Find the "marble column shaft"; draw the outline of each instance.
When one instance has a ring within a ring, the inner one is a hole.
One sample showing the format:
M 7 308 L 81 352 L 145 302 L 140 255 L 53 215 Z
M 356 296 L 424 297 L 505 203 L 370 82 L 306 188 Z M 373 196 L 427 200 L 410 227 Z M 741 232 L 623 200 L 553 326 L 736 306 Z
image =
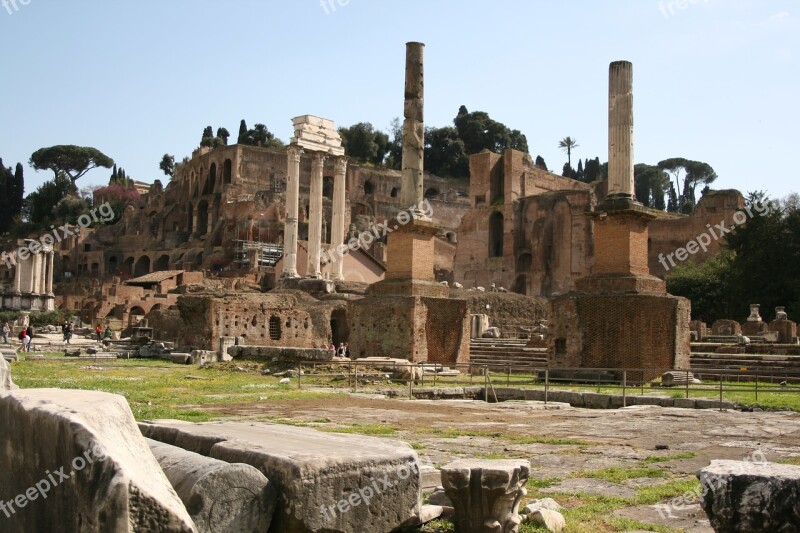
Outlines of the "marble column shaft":
M 15 271 L 14 276 L 14 284 L 13 293 L 21 293 L 21 260 L 18 258 L 16 263 L 14 267 Z
M 323 180 L 324 154 L 320 153 L 314 153 L 312 161 L 312 169 L 310 187 L 309 210 L 308 260 L 307 277 L 317 279 L 321 278 L 320 262 L 321 256 L 322 230 L 323 206 L 322 198 Z
M 299 183 L 301 151 L 298 147 L 288 146 L 288 160 L 286 198 L 287 219 L 285 224 L 284 245 L 284 262 L 281 276 L 285 278 L 295 278 L 299 277 L 297 270 L 298 222 L 299 198 Z
M 609 68 L 609 141 L 608 196 L 633 198 L 634 193 L 633 111 L 632 64 L 627 61 L 612 62 Z
M 413 206 L 418 206 L 423 199 L 424 191 L 423 173 L 424 169 L 424 43 L 409 42 L 406 47 L 405 95 L 404 110 L 402 163 L 401 202 L 400 209 L 407 209 Z
M 331 245 L 332 251 L 331 255 L 334 259 L 334 269 L 332 275 L 333 279 L 338 280 L 343 280 L 343 267 L 344 257 L 336 252 L 336 247 L 342 244 L 345 236 L 346 180 L 347 159 L 343 157 L 338 157 L 334 163 L 334 180 L 333 203 L 332 225 L 331 232 Z
M 47 255 L 48 261 L 48 265 L 46 281 L 46 293 L 49 295 L 53 295 L 53 285 L 54 263 L 54 252 L 50 251 Z

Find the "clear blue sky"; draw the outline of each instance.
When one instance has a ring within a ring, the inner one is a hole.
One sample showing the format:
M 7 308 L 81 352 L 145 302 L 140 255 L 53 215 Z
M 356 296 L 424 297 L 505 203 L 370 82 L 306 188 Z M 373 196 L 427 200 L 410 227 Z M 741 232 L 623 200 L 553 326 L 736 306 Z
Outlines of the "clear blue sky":
M 796 191 L 800 80 L 798 57 L 800 4 L 795 0 L 592 0 L 554 1 L 334 0 L 323 9 L 319 0 L 69 0 L 4 0 L 0 0 L 0 154 L 6 166 L 25 163 L 27 193 L 51 175 L 26 168 L 33 151 L 56 143 L 96 146 L 126 169 L 131 178 L 149 182 L 162 177 L 157 165 L 165 151 L 181 159 L 198 145 L 204 126 L 227 127 L 234 135 L 242 118 L 251 126 L 260 121 L 285 142 L 291 135 L 291 117 L 314 113 L 346 126 L 366 120 L 383 130 L 402 113 L 405 42 L 426 42 L 426 125 L 448 126 L 462 103 L 471 111 L 480 110 L 526 135 L 532 155 L 542 154 L 550 168 L 559 170 L 567 158 L 556 146 L 568 134 L 580 142 L 573 156 L 607 159 L 607 71 L 609 62 L 624 59 L 634 62 L 636 162 L 648 163 L 679 156 L 709 162 L 720 175 L 714 188 L 765 189 L 775 198 Z M 105 183 L 111 173 L 101 168 L 79 181 L 80 186 Z

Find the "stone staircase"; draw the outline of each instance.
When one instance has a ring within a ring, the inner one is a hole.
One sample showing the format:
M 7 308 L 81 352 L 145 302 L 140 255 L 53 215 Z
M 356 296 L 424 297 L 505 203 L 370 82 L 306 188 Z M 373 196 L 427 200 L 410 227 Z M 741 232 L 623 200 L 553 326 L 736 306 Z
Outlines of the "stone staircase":
M 754 381 L 758 375 L 758 381 L 779 383 L 785 381 L 792 383 L 800 383 L 800 355 L 791 355 L 798 352 L 798 345 L 789 345 L 753 343 L 746 347 L 738 345 L 730 339 L 716 337 L 712 338 L 706 337 L 703 342 L 693 343 L 690 358 L 691 369 L 699 377 L 705 380 L 719 379 L 720 374 L 725 374 L 727 380 Z
M 547 368 L 547 348 L 526 348 L 526 339 L 509 339 L 505 338 L 493 339 L 476 338 L 471 340 L 470 347 L 470 364 L 475 365 L 484 365 L 497 369 L 504 369 L 508 367 L 519 367 L 519 371 L 523 371 L 525 367 L 536 369 Z

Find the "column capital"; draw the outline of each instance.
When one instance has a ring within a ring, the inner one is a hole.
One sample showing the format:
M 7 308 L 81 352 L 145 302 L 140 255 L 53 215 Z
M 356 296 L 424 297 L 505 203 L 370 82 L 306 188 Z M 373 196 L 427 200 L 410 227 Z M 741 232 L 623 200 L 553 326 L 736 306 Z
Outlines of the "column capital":
M 291 145 L 287 147 L 287 152 L 291 161 L 298 162 L 300 161 L 300 158 L 303 152 L 302 148 L 295 146 Z
M 347 157 L 342 156 L 334 158 L 334 172 L 337 174 L 345 174 L 347 169 L 348 161 Z
M 315 165 L 320 165 L 324 164 L 324 162 L 327 156 L 325 153 L 321 152 L 314 152 L 312 155 L 312 164 Z

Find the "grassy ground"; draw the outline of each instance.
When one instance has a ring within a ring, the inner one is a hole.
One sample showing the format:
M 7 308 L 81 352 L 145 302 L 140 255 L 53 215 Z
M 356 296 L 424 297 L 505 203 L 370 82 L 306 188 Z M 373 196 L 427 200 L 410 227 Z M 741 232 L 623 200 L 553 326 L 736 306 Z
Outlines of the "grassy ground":
M 296 377 L 290 385 L 281 385 L 278 377 L 260 374 L 262 364 L 239 362 L 207 368 L 175 365 L 159 361 L 136 360 L 92 361 L 61 358 L 55 360 L 18 362 L 12 366 L 12 378 L 22 388 L 63 388 L 105 391 L 125 395 L 137 420 L 167 418 L 198 422 L 226 417 L 225 410 L 246 404 L 265 402 L 290 402 L 298 400 L 343 397 L 351 382 L 345 374 L 333 379 L 310 375 L 310 368 L 301 379 L 303 387 L 326 386 L 327 392 L 298 389 Z M 637 488 L 635 496 L 627 498 L 570 493 L 545 493 L 541 491 L 563 480 L 556 478 L 531 480 L 527 485 L 528 495 L 525 501 L 542 497 L 553 497 L 566 508 L 563 512 L 568 525 L 564 533 L 606 533 L 638 530 L 674 533 L 680 530 L 614 517 L 615 510 L 642 505 L 651 505 L 695 490 L 699 484 L 693 475 L 675 475 L 661 463 L 677 459 L 691 459 L 695 454 L 685 452 L 668 456 L 650 456 L 631 466 L 578 471 L 568 477 L 598 479 L 618 483 L 633 479 L 658 480 L 658 484 Z M 406 438 L 423 455 L 426 447 L 415 440 L 430 442 L 430 438 L 455 439 L 467 436 L 489 438 L 503 445 L 486 451 L 471 450 L 472 457 L 507 458 L 519 452 L 502 453 L 503 446 L 528 445 L 565 446 L 565 453 L 580 453 L 593 444 L 577 439 L 515 434 L 460 427 L 455 420 L 452 426 L 427 427 L 399 435 Z M 398 438 L 399 431 L 390 423 L 350 424 L 343 420 L 297 420 L 288 415 L 284 417 L 267 417 L 262 419 L 290 425 L 309 425 L 322 430 Z M 770 407 L 800 410 L 800 399 L 797 392 L 760 396 L 758 404 Z M 372 383 L 359 385 L 360 390 L 393 387 L 406 390 L 407 385 L 389 382 L 380 372 L 362 378 Z M 445 520 L 426 525 L 425 532 L 454 531 L 453 525 Z M 725 399 L 755 404 L 754 393 L 726 393 Z M 602 387 L 571 387 L 580 390 L 619 393 L 619 390 Z M 505 374 L 492 377 L 495 387 L 505 386 Z M 671 395 L 683 394 L 684 390 L 659 389 L 655 392 Z M 690 390 L 691 395 L 715 398 L 712 392 Z M 524 523 L 520 528 L 521 532 L 545 531 Z M 438 386 L 455 385 L 452 380 L 437 380 Z M 522 380 L 509 378 L 510 386 L 520 386 Z M 482 385 L 483 377 L 475 377 L 474 385 Z M 738 384 L 749 387 L 754 384 Z
M 279 378 L 261 375 L 256 372 L 225 371 L 169 364 L 162 361 L 138 360 L 92 361 L 63 359 L 51 361 L 22 361 L 13 365 L 13 381 L 22 388 L 55 388 L 97 390 L 119 394 L 126 397 L 137 420 L 168 418 L 195 422 L 208 421 L 218 417 L 215 413 L 199 408 L 211 406 L 220 407 L 250 402 L 290 400 L 308 398 L 325 397 L 326 393 L 298 390 L 296 386 L 279 384 Z M 239 363 L 242 368 L 252 368 L 253 364 Z

